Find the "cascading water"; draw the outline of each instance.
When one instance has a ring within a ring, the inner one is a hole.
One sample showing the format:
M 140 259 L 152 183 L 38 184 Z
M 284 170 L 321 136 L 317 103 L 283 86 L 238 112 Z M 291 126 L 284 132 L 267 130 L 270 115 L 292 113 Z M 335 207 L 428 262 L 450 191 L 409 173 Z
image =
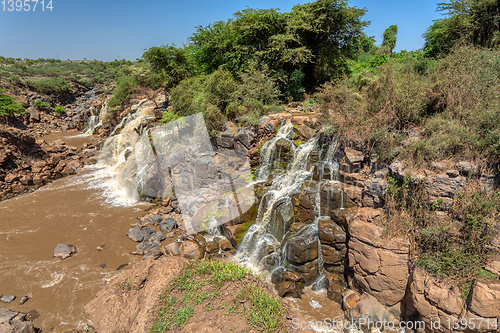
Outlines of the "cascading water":
M 136 143 L 140 138 L 144 131 L 144 124 L 155 118 L 153 110 L 155 106 L 153 102 L 145 99 L 139 102 L 135 112 L 127 115 L 115 128 L 103 145 L 98 163 L 98 167 L 102 167 L 100 176 L 107 178 L 101 185 L 107 190 L 108 202 L 120 205 L 133 203 L 140 199 L 137 190 L 137 168 L 134 151 Z
M 97 129 L 101 127 L 102 127 L 102 120 L 103 116 L 107 113 L 107 102 L 105 102 L 100 112 L 95 106 L 91 107 L 89 111 L 90 114 L 85 113 L 85 120 L 86 126 L 82 132 L 86 135 L 91 135 L 95 134 Z
M 292 143 L 290 137 L 294 134 L 293 131 L 294 125 L 288 120 L 286 124 L 279 129 L 275 137 L 264 144 L 261 149 L 260 164 L 259 168 L 256 175 L 256 182 L 267 181 L 268 178 L 272 169 L 274 160 L 273 160 L 277 145 L 280 140 L 283 140 Z
M 263 197 L 259 207 L 256 222 L 248 230 L 241 242 L 238 255 L 239 260 L 252 266 L 256 266 L 262 257 L 263 250 L 268 246 L 273 244 L 280 243 L 276 238 L 270 231 L 269 225 L 275 207 L 283 201 L 290 201 L 292 194 L 299 192 L 303 182 L 311 178 L 312 174 L 312 170 L 306 170 L 308 165 L 310 152 L 317 147 L 318 137 L 314 137 L 305 143 L 299 146 L 295 149 L 292 162 L 289 165 L 286 172 L 275 179 L 268 193 Z M 278 140 L 283 139 L 291 142 L 288 138 L 293 132 L 293 125 L 289 120 L 278 132 L 276 137 L 266 143 L 261 150 L 261 162 L 258 173 L 257 182 L 267 181 L 271 170 L 272 161 Z

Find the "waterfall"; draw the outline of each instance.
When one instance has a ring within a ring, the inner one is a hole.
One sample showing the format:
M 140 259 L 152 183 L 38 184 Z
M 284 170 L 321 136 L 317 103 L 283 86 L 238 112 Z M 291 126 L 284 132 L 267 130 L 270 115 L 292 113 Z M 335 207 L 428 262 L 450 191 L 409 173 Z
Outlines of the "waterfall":
M 83 130 L 84 135 L 91 135 L 95 134 L 96 130 L 101 127 L 102 127 L 102 120 L 103 116 L 107 113 L 107 101 L 106 101 L 103 106 L 100 112 L 99 111 L 95 106 L 92 106 L 89 111 L 90 113 L 90 117 L 86 112 L 85 115 L 85 120 L 86 126 Z
M 106 190 L 109 203 L 121 205 L 126 205 L 134 203 L 140 198 L 137 189 L 137 165 L 135 155 L 135 147 L 144 131 L 144 125 L 151 120 L 155 118 L 153 110 L 155 106 L 153 102 L 145 99 L 134 106 L 138 110 L 134 113 L 128 114 L 122 120 L 115 128 L 112 133 L 106 140 L 103 145 L 98 163 L 98 166 L 102 168 L 101 173 L 106 180 L 101 184 Z M 101 115 L 106 110 L 107 106 L 104 106 Z
M 286 173 L 278 176 L 273 182 L 269 191 L 263 198 L 258 208 L 258 212 L 256 221 L 247 231 L 239 247 L 239 251 L 237 257 L 241 262 L 246 262 L 251 266 L 256 266 L 262 257 L 263 248 L 279 242 L 270 232 L 269 223 L 272 217 L 273 211 L 277 204 L 284 200 L 289 200 L 293 194 L 300 191 L 302 183 L 312 176 L 312 170 L 306 170 L 309 162 L 309 154 L 317 147 L 318 137 L 316 136 L 295 149 L 292 162 L 288 166 Z M 293 130 L 293 125 L 289 120 L 285 125 L 280 128 L 276 137 L 268 142 L 262 147 L 261 154 L 261 163 L 259 167 L 257 179 L 261 181 L 267 181 L 270 171 L 271 159 L 276 148 L 276 142 L 280 139 L 290 140 L 287 138 Z
M 294 126 L 289 119 L 286 124 L 279 129 L 275 137 L 264 144 L 261 149 L 260 161 L 260 165 L 256 175 L 256 182 L 266 181 L 270 174 L 273 164 L 273 160 L 276 149 L 277 144 L 280 140 L 284 140 L 293 143 L 289 138 L 293 133 Z

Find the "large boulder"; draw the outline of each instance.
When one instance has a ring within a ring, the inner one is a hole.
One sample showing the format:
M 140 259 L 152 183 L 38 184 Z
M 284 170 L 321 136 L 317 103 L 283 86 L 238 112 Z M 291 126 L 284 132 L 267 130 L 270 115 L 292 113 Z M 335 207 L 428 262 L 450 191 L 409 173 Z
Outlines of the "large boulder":
M 448 320 L 452 322 L 454 318 L 459 318 L 464 308 L 465 300 L 461 295 L 459 288 L 445 283 L 432 276 L 420 268 L 415 268 L 412 273 L 412 280 L 410 284 L 411 301 L 413 306 L 419 314 L 419 319 L 425 322 L 426 327 L 430 327 L 432 321 L 440 321 L 442 324 L 440 329 L 435 329 L 436 332 L 454 332 L 444 325 Z
M 149 227 L 148 227 L 135 226 L 129 230 L 126 234 L 131 240 L 138 242 L 146 241 L 148 240 L 155 234 L 155 230 L 153 228 Z
M 349 230 L 350 237 L 348 255 L 349 261 L 349 265 L 352 269 L 354 274 L 353 279 L 354 284 L 362 291 L 374 296 L 381 304 L 388 306 L 392 306 L 402 301 L 405 295 L 409 277 L 409 244 L 406 240 L 400 239 L 382 239 L 382 235 L 383 229 L 373 224 L 356 220 L 351 223 Z
M 187 240 L 182 243 L 179 248 L 180 257 L 181 256 L 187 259 L 198 259 L 203 258 L 204 254 L 204 252 L 202 248 L 199 243 L 193 240 Z

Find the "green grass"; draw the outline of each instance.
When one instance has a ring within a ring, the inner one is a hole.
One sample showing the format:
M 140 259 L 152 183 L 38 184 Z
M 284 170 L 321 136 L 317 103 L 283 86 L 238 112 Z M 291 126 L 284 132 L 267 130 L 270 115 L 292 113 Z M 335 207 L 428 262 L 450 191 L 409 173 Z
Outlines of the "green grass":
M 252 272 L 236 264 L 219 261 L 198 260 L 190 263 L 171 283 L 165 292 L 159 296 L 161 305 L 157 311 L 154 322 L 150 330 L 151 333 L 156 333 L 179 329 L 195 312 L 195 307 L 206 301 L 221 297 L 220 290 L 228 283 L 243 283 L 247 277 L 255 278 Z M 259 330 L 266 332 L 272 332 L 282 325 L 283 308 L 280 301 L 268 296 L 259 284 L 262 281 L 250 285 L 242 286 L 242 290 L 230 301 L 220 306 L 227 308 L 226 315 L 238 312 L 239 300 L 246 299 L 251 302 L 252 308 L 246 316 L 248 323 Z M 209 311 L 213 309 L 211 304 L 207 302 L 202 311 Z
M 252 308 L 247 315 L 247 319 L 249 323 L 265 332 L 274 332 L 281 324 L 281 318 L 283 314 L 283 309 L 280 301 L 267 295 L 261 288 L 253 286 L 247 286 L 236 298 L 248 299 L 252 304 Z

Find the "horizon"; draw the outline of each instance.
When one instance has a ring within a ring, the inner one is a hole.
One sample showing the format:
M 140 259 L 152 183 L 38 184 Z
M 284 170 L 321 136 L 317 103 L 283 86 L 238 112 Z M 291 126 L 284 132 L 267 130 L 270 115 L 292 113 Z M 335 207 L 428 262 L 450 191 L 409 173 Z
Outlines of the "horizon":
M 141 58 L 144 51 L 151 47 L 172 44 L 181 47 L 189 42 L 189 37 L 195 32 L 197 27 L 232 18 L 234 13 L 247 7 L 259 9 L 279 8 L 279 12 L 290 12 L 294 5 L 306 3 L 311 1 L 294 2 L 281 0 L 250 0 L 220 1 L 216 3 L 208 3 L 195 0 L 188 4 L 170 1 L 151 0 L 146 4 L 137 4 L 136 2 L 111 0 L 104 3 L 93 0 L 75 0 L 71 1 L 51 0 L 52 10 L 41 11 L 40 6 L 34 11 L 9 11 L 0 4 L 0 30 L 11 32 L 0 35 L 0 55 L 6 57 L 35 59 L 39 58 L 80 61 L 91 60 L 112 61 L 118 59 L 135 60 Z M 438 1 L 425 1 L 418 3 L 403 3 L 393 0 L 380 1 L 366 0 L 349 1 L 349 6 L 368 9 L 363 20 L 372 22 L 364 31 L 369 36 L 374 36 L 377 46 L 381 44 L 383 31 L 392 24 L 398 25 L 398 38 L 395 51 L 408 50 L 417 50 L 423 47 L 424 41 L 422 35 L 432 22 L 442 16 L 436 10 Z

